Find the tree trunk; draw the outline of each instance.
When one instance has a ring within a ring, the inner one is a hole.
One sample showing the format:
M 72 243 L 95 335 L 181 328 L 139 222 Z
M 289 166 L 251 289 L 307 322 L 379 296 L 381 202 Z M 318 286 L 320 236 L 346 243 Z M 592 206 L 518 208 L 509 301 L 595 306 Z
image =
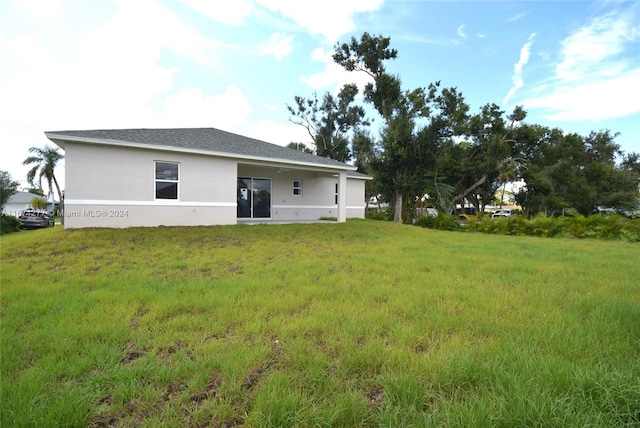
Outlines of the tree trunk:
M 506 186 L 507 182 L 503 183 L 501 195 L 500 202 L 500 208 L 502 208 Z
M 467 194 L 471 192 L 484 183 L 487 179 L 488 178 L 486 174 L 484 174 L 481 178 L 469 187 L 459 194 L 454 196 L 452 199 L 452 204 L 454 209 L 455 209 L 456 201 L 461 199 L 465 197 Z
M 394 205 L 393 209 L 394 215 L 394 222 L 402 223 L 402 200 L 403 196 L 401 191 L 399 189 L 395 189 Z
M 59 186 L 57 180 L 53 174 L 52 177 L 59 197 L 60 211 L 61 224 L 64 225 L 64 204 L 62 194 Z

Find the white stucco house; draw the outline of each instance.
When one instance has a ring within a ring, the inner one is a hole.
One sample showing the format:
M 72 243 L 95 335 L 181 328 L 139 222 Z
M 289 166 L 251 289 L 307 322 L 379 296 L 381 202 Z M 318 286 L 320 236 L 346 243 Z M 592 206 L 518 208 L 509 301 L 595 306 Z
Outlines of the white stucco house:
M 54 199 L 53 195 L 50 195 L 49 198 L 44 197 L 28 192 L 17 192 L 10 197 L 8 199 L 2 210 L 3 214 L 17 217 L 23 213 L 26 209 L 33 209 L 31 201 L 37 197 L 47 200 L 47 206 L 45 210 L 46 211 L 53 213 L 55 205 L 58 201 Z
M 3 208 L 3 214 L 7 215 L 11 215 L 16 217 L 20 215 L 24 210 L 31 208 L 31 202 L 33 198 L 39 196 L 29 192 L 17 192 L 9 198 Z
M 104 227 L 118 228 L 140 226 L 224 225 L 245 222 L 280 222 L 311 221 L 330 216 L 343 223 L 347 218 L 363 218 L 365 214 L 365 181 L 372 178 L 357 172 L 355 167 L 344 163 L 212 128 L 184 128 L 180 129 L 138 129 L 54 131 L 44 133 L 48 138 L 65 151 L 65 228 Z

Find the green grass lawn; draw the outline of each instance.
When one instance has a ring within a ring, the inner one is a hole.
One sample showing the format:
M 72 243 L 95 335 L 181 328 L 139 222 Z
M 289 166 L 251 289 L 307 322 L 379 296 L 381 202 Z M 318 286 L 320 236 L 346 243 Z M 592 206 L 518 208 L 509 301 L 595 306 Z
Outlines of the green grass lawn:
M 17 233 L 1 237 L 1 426 L 119 426 L 220 427 L 242 425 L 260 427 L 432 426 L 563 427 L 640 426 L 640 246 L 624 242 L 518 237 L 438 231 L 390 223 L 361 220 L 344 224 L 246 225 L 218 227 L 65 230 L 61 227 Z

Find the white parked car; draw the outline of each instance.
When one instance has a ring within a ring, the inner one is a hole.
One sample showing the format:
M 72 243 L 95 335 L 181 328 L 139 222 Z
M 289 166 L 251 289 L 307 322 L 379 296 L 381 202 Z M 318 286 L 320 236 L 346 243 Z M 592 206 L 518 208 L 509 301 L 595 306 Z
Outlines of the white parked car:
M 509 209 L 499 209 L 494 212 L 491 216 L 492 219 L 501 218 L 507 218 L 512 216 L 513 214 L 511 210 Z
M 438 212 L 435 208 L 431 207 L 426 207 L 428 208 L 416 208 L 416 213 L 418 217 L 426 216 L 437 217 L 439 213 Z

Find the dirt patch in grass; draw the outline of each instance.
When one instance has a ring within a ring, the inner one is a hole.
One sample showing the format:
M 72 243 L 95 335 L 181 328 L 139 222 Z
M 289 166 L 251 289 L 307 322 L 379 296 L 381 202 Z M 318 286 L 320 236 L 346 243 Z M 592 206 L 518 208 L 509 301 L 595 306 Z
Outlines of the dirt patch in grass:
M 230 262 L 226 264 L 226 268 L 228 272 L 235 274 L 240 275 L 244 274 L 243 268 L 241 265 Z
M 166 402 L 169 401 L 174 401 L 177 397 L 179 392 L 183 390 L 185 387 L 185 385 L 180 383 L 175 383 L 167 386 L 166 392 L 162 399 Z
M 137 320 L 135 319 L 131 319 L 130 322 L 130 328 L 135 331 L 136 330 L 138 330 L 139 326 L 139 324 Z
M 144 355 L 144 352 L 136 350 L 132 350 L 127 352 L 120 362 L 124 364 L 130 363 L 133 361 L 138 359 Z
M 119 362 L 123 364 L 127 364 L 132 362 L 140 358 L 145 355 L 144 351 L 137 349 L 134 342 L 130 342 L 125 345 L 125 354 Z
M 237 426 L 244 425 L 244 420 L 239 417 L 235 417 L 237 418 L 233 418 L 221 421 L 214 421 L 211 426 L 213 428 L 229 428 Z
M 96 415 L 88 422 L 87 427 L 94 428 L 109 427 L 116 426 L 121 416 L 114 414 L 102 414 L 100 415 Z
M 430 347 L 427 343 L 419 343 L 414 346 L 414 352 L 418 353 L 419 354 L 425 353 L 429 351 Z
M 203 390 L 192 394 L 189 399 L 192 402 L 197 402 L 197 403 L 213 398 L 217 395 L 223 379 L 222 374 L 218 373 L 214 373 L 208 384 L 207 384 Z
M 373 408 L 377 408 L 382 405 L 383 397 L 383 389 L 376 387 L 369 387 L 365 392 L 367 400 L 368 406 Z
M 264 372 L 264 370 L 260 365 L 251 370 L 245 378 L 242 383 L 242 387 L 249 390 L 254 388 L 256 386 Z
M 87 424 L 87 427 L 95 428 L 102 427 L 108 427 L 117 425 L 122 416 L 121 414 L 117 413 L 95 413 L 90 419 Z M 104 408 L 106 409 L 113 404 L 114 400 L 112 395 L 108 394 L 105 394 L 98 399 L 97 402 L 98 409 Z
M 171 355 L 175 354 L 179 351 L 184 351 L 190 358 L 192 355 L 192 353 L 187 342 L 181 341 L 176 341 L 176 342 L 160 350 L 160 358 L 164 360 L 168 360 Z

